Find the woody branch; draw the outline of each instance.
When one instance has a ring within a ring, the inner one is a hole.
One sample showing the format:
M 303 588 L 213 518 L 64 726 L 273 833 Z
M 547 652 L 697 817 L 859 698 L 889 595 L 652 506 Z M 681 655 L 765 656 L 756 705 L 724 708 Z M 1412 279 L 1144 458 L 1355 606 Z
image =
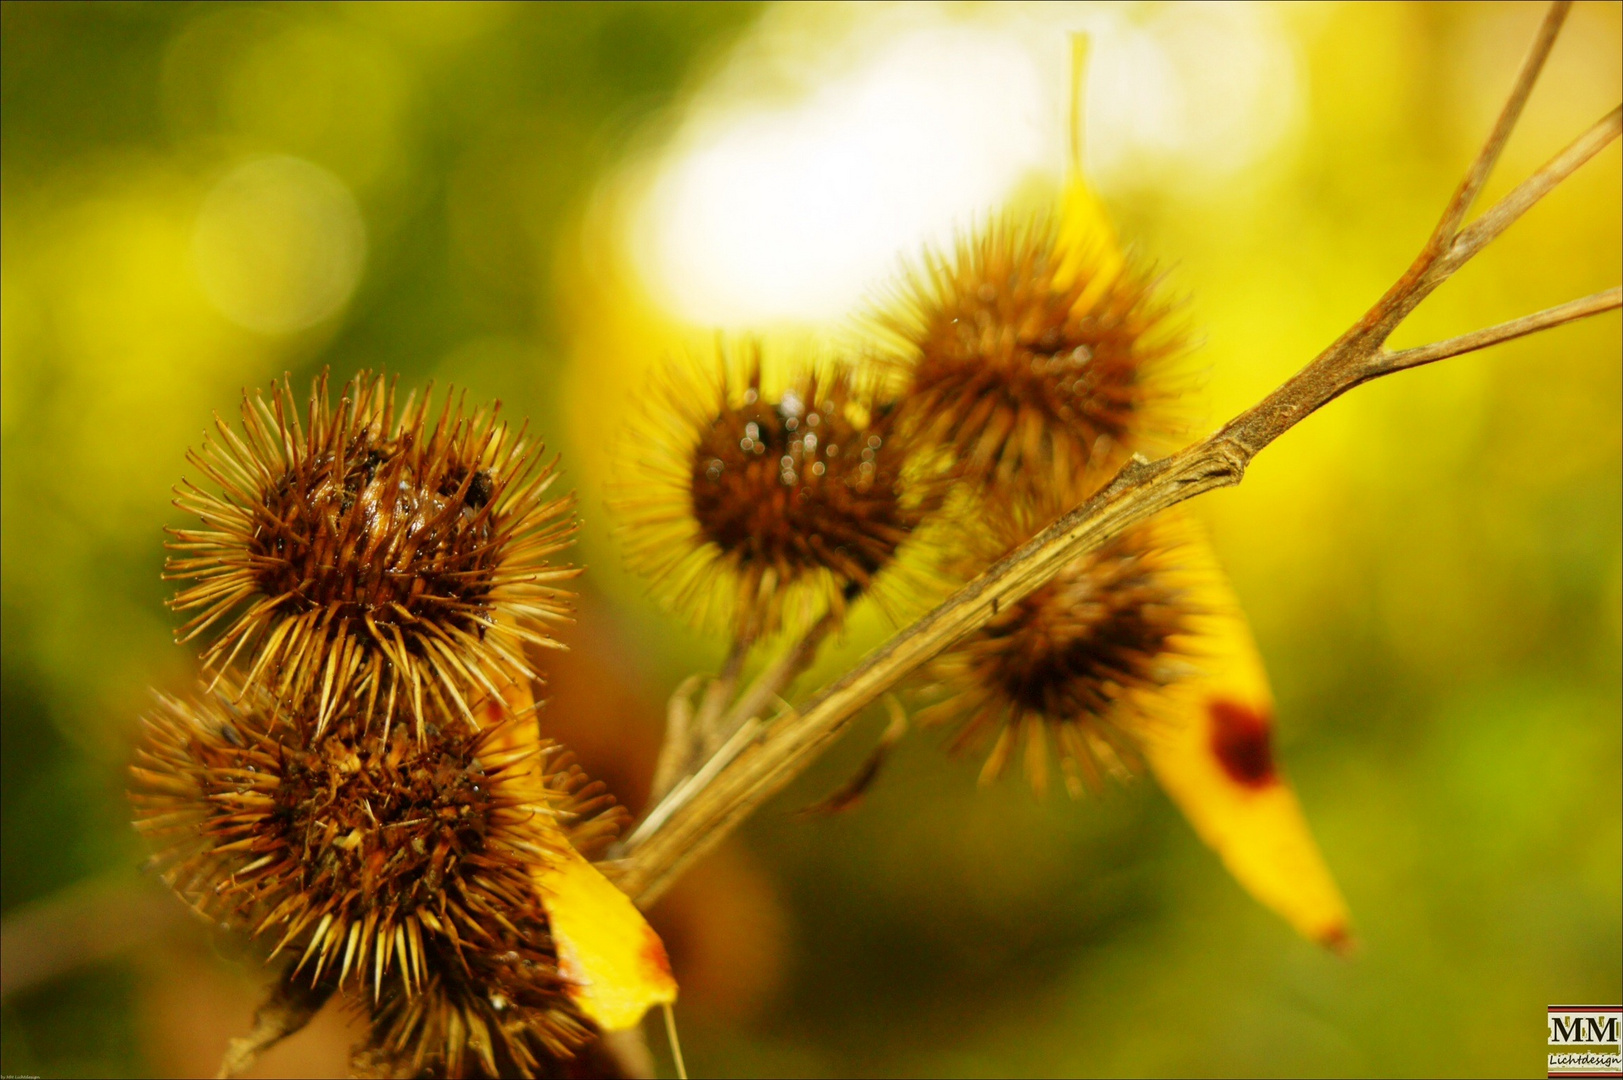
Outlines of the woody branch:
M 758 712 L 769 703 L 758 696 L 727 711 L 745 726 L 695 774 L 669 792 L 627 842 L 620 859 L 603 867 L 645 908 L 685 869 L 806 768 L 872 702 L 934 656 L 1047 582 L 1067 564 L 1169 507 L 1207 491 L 1240 483 L 1250 459 L 1296 424 L 1343 393 L 1371 379 L 1510 340 L 1621 306 L 1623 290 L 1614 288 L 1503 324 L 1433 344 L 1394 352 L 1384 347 L 1393 332 L 1419 304 L 1565 178 L 1619 136 L 1623 110 L 1615 109 L 1471 224 L 1464 223 L 1518 121 L 1571 5 L 1555 2 L 1542 23 L 1495 126 L 1414 263 L 1366 314 L 1292 378 L 1208 438 L 1157 462 L 1134 458 L 1106 488 L 970 582 L 931 612 L 884 643 L 852 669 L 770 723 L 760 724 Z

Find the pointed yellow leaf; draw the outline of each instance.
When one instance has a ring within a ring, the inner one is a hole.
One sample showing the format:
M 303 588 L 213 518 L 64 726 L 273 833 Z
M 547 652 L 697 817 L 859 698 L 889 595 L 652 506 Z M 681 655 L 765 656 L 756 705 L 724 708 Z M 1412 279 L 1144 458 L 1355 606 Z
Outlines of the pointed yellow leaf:
M 586 860 L 570 849 L 563 858 L 534 875 L 549 917 L 562 975 L 573 984 L 569 993 L 586 1016 L 604 1030 L 619 1030 L 637 1025 L 649 1007 L 675 1001 L 677 989 L 662 942 L 629 899 Z
M 568 992 L 584 1014 L 604 1031 L 618 1030 L 638 1025 L 649 1006 L 675 1001 L 677 988 L 662 941 L 628 898 L 561 837 L 554 837 L 552 857 L 531 874 L 548 916 L 561 974 L 571 985 Z M 543 741 L 534 714 L 534 698 L 528 686 L 514 683 L 504 686 L 502 700 L 486 698 L 477 714 L 485 725 L 506 724 L 492 739 L 492 748 L 501 753 L 539 750 Z M 533 759 L 538 803 L 546 799 L 541 757 Z
M 558 953 L 558 972 L 571 983 L 570 996 L 591 1021 L 607 1032 L 638 1025 L 650 1007 L 677 1000 L 677 982 L 672 976 L 664 945 L 633 902 L 559 835 L 552 838 L 549 861 L 540 863 L 531 873 L 552 930 L 552 942 Z M 497 754 L 540 750 L 542 739 L 535 715 L 536 699 L 527 685 L 512 682 L 504 687 L 501 699 L 487 697 L 476 712 L 487 728 L 503 724 L 490 743 Z M 540 754 L 533 759 L 537 803 L 547 798 Z
M 1200 614 L 1192 620 L 1194 633 L 1178 643 L 1196 671 L 1160 693 L 1143 751 L 1152 772 L 1204 841 L 1215 850 L 1241 885 L 1308 938 L 1340 951 L 1349 944 L 1348 911 L 1312 837 L 1293 790 L 1277 768 L 1272 751 L 1273 702 L 1263 666 L 1246 620 L 1204 536 L 1176 517 L 1166 526 L 1180 534 L 1185 596 Z
M 488 753 L 507 759 L 510 755 L 531 754 L 531 769 L 521 788 L 516 777 L 509 789 L 543 805 L 549 803 L 541 754 L 544 744 L 535 714 L 535 699 L 527 683 L 508 681 L 502 684 L 502 696 L 497 698 L 486 695 L 475 704 L 473 711 L 483 730 L 488 733 Z M 552 819 L 537 817 L 537 825 Z
M 1088 34 L 1072 34 L 1072 78 L 1070 112 L 1070 164 L 1066 183 L 1060 198 L 1056 254 L 1059 262 L 1052 279 L 1055 288 L 1064 289 L 1084 278 L 1088 282 L 1074 304 L 1075 310 L 1086 311 L 1108 290 L 1123 270 L 1125 263 L 1117 238 L 1102 205 L 1086 181 L 1082 163 L 1082 137 L 1087 63 L 1090 46 Z
M 1125 261 L 1113 229 L 1102 205 L 1080 174 L 1069 177 L 1060 198 L 1058 234 L 1055 247 L 1058 263 L 1052 278 L 1054 287 L 1062 290 L 1083 279 L 1086 283 L 1073 306 L 1077 311 L 1087 311 L 1115 283 L 1125 266 Z

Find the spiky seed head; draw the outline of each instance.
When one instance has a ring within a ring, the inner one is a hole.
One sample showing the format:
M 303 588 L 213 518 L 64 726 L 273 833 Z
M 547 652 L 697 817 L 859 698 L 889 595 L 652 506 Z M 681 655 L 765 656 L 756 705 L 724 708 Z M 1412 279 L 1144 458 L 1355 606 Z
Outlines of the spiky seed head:
M 177 893 L 210 919 L 275 943 L 270 954 L 288 953 L 295 979 L 353 986 L 374 1004 L 386 1029 L 435 1060 L 459 1060 L 463 1049 L 502 1054 L 521 1063 L 540 1053 L 566 1056 L 590 1028 L 568 997 L 532 873 L 576 839 L 590 849 L 616 833 L 626 816 L 551 743 L 532 751 L 515 750 L 506 725 L 534 723 L 534 716 L 506 714 L 477 733 L 448 717 L 426 724 L 421 739 L 405 725 L 367 725 L 356 708 L 340 712 L 319 739 L 260 692 L 224 688 L 193 702 L 164 697 L 148 720 L 132 771 L 137 827 L 159 846 L 155 863 Z
M 177 633 L 184 640 L 212 634 L 203 661 L 220 672 L 241 658 L 245 685 L 261 687 L 323 729 L 343 703 L 361 699 L 368 716 L 391 714 L 394 702 L 405 701 L 419 730 L 426 710 L 474 719 L 468 703 L 510 681 L 534 678 L 524 647 L 556 645 L 543 626 L 567 616 L 570 596 L 558 586 L 577 571 L 548 562 L 573 536 L 572 497 L 548 498 L 554 469 L 540 463 L 541 447 L 498 421 L 495 409 L 467 413 L 450 395 L 434 410 L 428 393 L 410 396 L 397 413 L 394 383 L 364 372 L 345 385 L 335 408 L 324 375 L 315 380 L 303 422 L 288 383 L 273 384 L 270 396 L 243 394 L 240 434 L 217 416 L 216 433 L 188 458 L 219 491 L 184 483 L 175 504 L 200 518 L 204 528 L 173 530 L 166 576 L 186 582 L 171 606 L 195 614 Z
M 441 955 L 430 979 L 413 994 L 391 984 L 368 1008 L 369 1039 L 356 1049 L 352 1072 L 359 1076 L 531 1077 L 555 1075 L 596 1032 L 565 997 L 569 986 L 557 973 L 556 955 L 543 908 L 533 903 L 507 911 L 504 922 L 489 926 L 503 947 L 464 948 L 462 956 Z
M 1075 237 L 1075 227 L 1048 216 L 1025 222 L 1003 217 L 962 240 L 950 254 L 932 254 L 907 275 L 888 305 L 874 317 L 885 343 L 882 358 L 900 388 L 900 426 L 916 432 L 922 444 L 943 447 L 961 475 L 983 492 L 1021 502 L 1059 489 L 1077 501 L 1133 452 L 1154 445 L 1171 432 L 1176 389 L 1169 380 L 1169 364 L 1182 349 L 1182 339 L 1150 276 L 1117 253 L 1112 236 Z
M 740 364 L 725 357 L 706 377 L 685 378 L 671 371 L 636 441 L 628 443 L 626 467 L 609 500 L 631 567 L 651 579 L 668 604 L 705 629 L 726 630 L 745 638 L 766 634 L 872 592 L 885 575 L 895 579 L 898 553 L 940 502 L 939 488 L 914 475 L 906 448 L 895 432 L 890 408 L 879 403 L 840 368 L 813 368 L 769 386 L 758 347 Z
M 991 745 L 981 779 L 986 783 L 999 775 L 1022 743 L 1026 775 L 1040 792 L 1046 785 L 1051 742 L 1057 750 L 1068 791 L 1075 797 L 1106 775 L 1123 775 L 1137 763 L 1137 745 L 1154 712 L 1146 708 L 1148 697 L 1190 669 L 1185 653 L 1195 611 L 1179 574 L 1183 539 L 1173 526 L 1151 523 L 1067 564 L 1048 584 L 994 616 L 990 622 L 935 660 L 930 674 L 947 696 L 919 714 L 923 723 L 956 726 L 952 750 Z M 1001 551 L 1035 531 L 1004 519 L 992 533 L 1002 537 Z

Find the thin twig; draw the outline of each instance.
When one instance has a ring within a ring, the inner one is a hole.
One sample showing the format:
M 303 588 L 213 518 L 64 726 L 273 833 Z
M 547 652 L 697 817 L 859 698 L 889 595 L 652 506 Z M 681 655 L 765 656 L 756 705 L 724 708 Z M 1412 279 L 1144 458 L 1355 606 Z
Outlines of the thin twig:
M 246 1036 L 230 1040 L 218 1074 L 222 1078 L 236 1077 L 253 1066 L 264 1052 L 290 1035 L 302 1030 L 332 995 L 337 983 L 326 982 L 313 986 L 303 980 L 289 977 L 278 980 L 265 1001 L 255 1013 L 253 1030 Z
M 1405 274 L 1354 326 L 1292 378 L 1219 432 L 1252 456 L 1315 409 L 1365 381 L 1389 373 L 1371 365 L 1394 330 L 1428 296 L 1545 193 L 1619 135 L 1619 109 L 1615 109 L 1477 221 L 1438 247 L 1435 234 Z M 1481 243 L 1461 239 L 1487 222 Z
M 733 639 L 719 675 L 709 681 L 698 711 L 694 710 L 691 698 L 697 686 L 705 681 L 702 675 L 693 675 L 681 683 L 668 702 L 666 729 L 649 794 L 648 809 L 652 810 L 680 779 L 691 775 L 699 763 L 711 759 L 736 728 L 722 723 L 722 713 L 731 697 L 752 644 L 750 636 Z
M 1514 129 L 1571 8 L 1571 2 L 1554 2 L 1548 9 L 1492 131 L 1445 211 L 1431 241 L 1439 250 L 1458 233 L 1466 215 L 1485 185 Z
M 731 733 L 721 722 L 722 714 L 731 698 L 754 640 L 747 635 L 734 638 L 731 644 L 720 673 L 707 688 L 694 724 L 694 733 L 700 744 L 700 759 L 707 759 L 723 744 Z
M 707 852 L 765 800 L 788 784 L 873 700 L 960 638 L 987 623 L 996 611 L 1028 595 L 1073 560 L 1167 508 L 1209 490 L 1239 483 L 1253 456 L 1307 416 L 1350 389 L 1374 377 L 1530 333 L 1616 306 L 1616 290 L 1422 349 L 1387 354 L 1383 344 L 1408 314 L 1468 259 L 1618 133 L 1616 111 L 1462 232 L 1460 226 L 1507 142 L 1569 7 L 1559 2 L 1550 8 L 1496 125 L 1433 232 L 1409 269 L 1358 322 L 1278 389 L 1204 441 L 1154 463 L 1135 457 L 1108 487 L 985 572 L 915 624 L 892 637 L 850 671 L 810 697 L 796 712 L 756 731 L 757 736 L 703 784 L 672 793 L 626 843 L 627 858 L 604 868 L 641 906 L 649 906 L 687 865 Z
M 693 728 L 694 710 L 691 698 L 705 677 L 695 673 L 683 681 L 672 694 L 667 705 L 667 717 L 666 728 L 649 793 L 649 808 L 657 804 L 680 778 L 688 772 L 693 758 Z
M 763 718 L 766 710 L 813 661 L 824 640 L 839 624 L 840 618 L 831 610 L 816 621 L 786 652 L 757 676 L 728 710 L 720 725 L 724 736 L 728 737 L 750 718 Z
M 1403 320 L 1450 275 L 1536 201 L 1538 194 L 1514 211 L 1506 199 L 1482 218 L 1498 225 L 1479 245 L 1461 248 L 1461 224 L 1488 179 L 1512 133 L 1571 6 L 1569 1 L 1560 0 L 1550 5 L 1490 135 L 1441 216 L 1439 222 L 1410 267 L 1366 315 L 1325 352 L 1315 363 L 1340 355 L 1344 347 L 1383 343 Z M 1545 174 L 1566 157 L 1566 151 L 1532 179 Z M 1301 374 L 1307 375 L 1316 365 L 1310 364 Z M 1557 184 L 1567 173 L 1554 178 Z
M 1451 247 L 1450 258 L 1461 264 L 1493 240 L 1551 190 L 1618 136 L 1623 127 L 1623 106 L 1614 109 L 1549 162 L 1462 231 Z
M 686 778 L 655 806 L 624 843 L 624 848 L 631 848 L 647 836 L 659 830 L 668 819 L 683 808 L 690 800 L 703 791 L 715 776 L 736 758 L 763 727 L 758 719 L 751 718 L 705 762 L 698 772 Z
M 1371 362 L 1372 377 L 1419 366 L 1484 348 L 1623 306 L 1623 285 L 1491 327 L 1435 343 L 1395 352 L 1382 352 Z
M 894 694 L 886 694 L 884 700 L 890 714 L 890 721 L 868 756 L 845 784 L 822 800 L 797 812 L 798 818 L 842 813 L 854 806 L 863 799 L 877 777 L 890 753 L 908 733 L 910 726 L 908 715 Z
M 611 850 L 609 860 L 618 860 L 633 841 L 659 825 L 677 808 L 677 804 L 697 793 L 695 782 L 702 776 L 708 777 L 730 761 L 743 744 L 735 738 L 752 721 L 759 724 L 769 706 L 780 700 L 784 691 L 813 661 L 821 645 L 841 620 L 832 609 L 817 620 L 786 652 L 756 676 L 722 716 L 707 692 L 706 707 L 714 709 L 708 728 L 694 724 L 688 699 L 699 676 L 689 676 L 672 696 L 668 709 L 667 729 L 644 818 L 630 836 Z M 697 761 L 705 762 L 697 775 L 692 770 Z M 736 685 L 736 668 L 726 688 Z M 711 692 L 723 682 L 720 678 L 711 683 Z

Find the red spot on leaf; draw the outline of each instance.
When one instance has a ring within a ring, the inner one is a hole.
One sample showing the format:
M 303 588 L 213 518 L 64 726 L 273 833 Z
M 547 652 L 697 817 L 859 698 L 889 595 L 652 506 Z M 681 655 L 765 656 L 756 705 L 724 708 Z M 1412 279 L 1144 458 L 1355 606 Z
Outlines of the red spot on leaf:
M 658 935 L 650 928 L 645 928 L 645 938 L 643 950 L 643 960 L 669 979 L 672 975 L 669 959 L 662 941 Z
M 1242 703 L 1219 699 L 1209 703 L 1208 707 L 1212 722 L 1212 750 L 1222 768 L 1237 783 L 1253 789 L 1262 789 L 1278 781 L 1271 749 L 1271 717 Z
M 1345 925 L 1337 924 L 1322 932 L 1318 941 L 1329 950 L 1342 957 L 1350 957 L 1356 950 L 1356 942 Z

